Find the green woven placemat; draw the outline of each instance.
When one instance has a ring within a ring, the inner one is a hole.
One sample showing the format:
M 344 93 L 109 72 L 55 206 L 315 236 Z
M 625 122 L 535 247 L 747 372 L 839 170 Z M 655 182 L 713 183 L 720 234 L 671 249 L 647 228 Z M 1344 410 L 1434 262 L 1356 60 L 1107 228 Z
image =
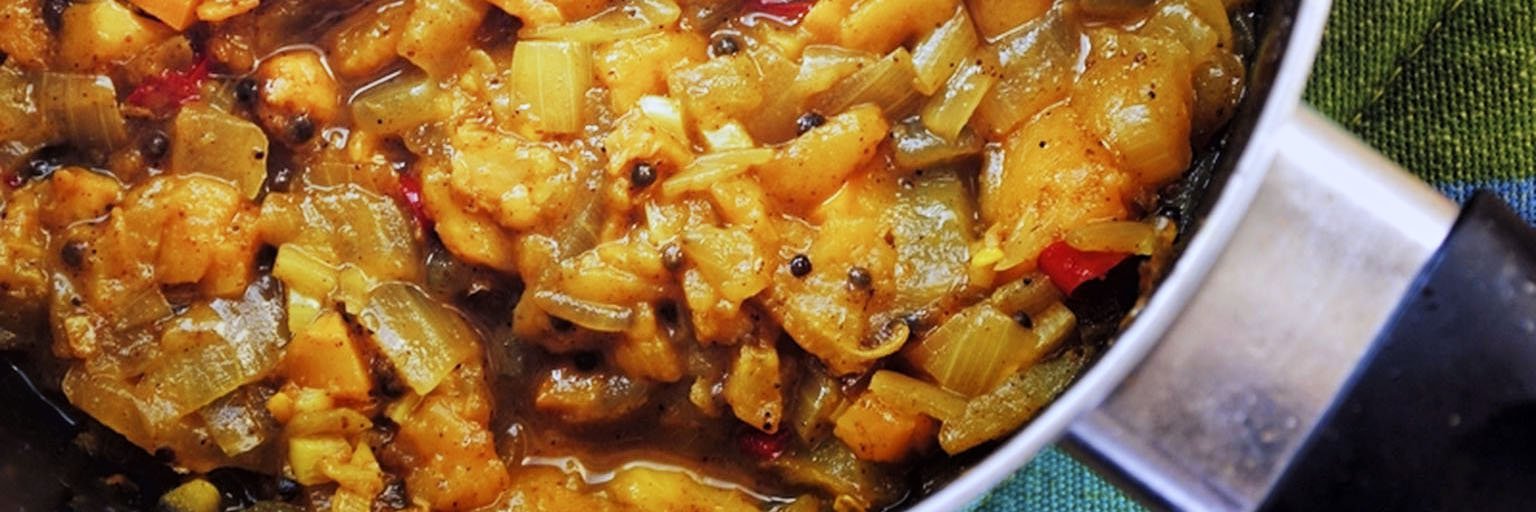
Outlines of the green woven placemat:
M 1498 191 L 1529 220 L 1536 219 L 1536 0 L 1336 0 L 1319 60 L 1306 95 L 1307 101 L 1378 149 L 1459 201 L 1479 187 Z M 976 504 L 977 511 L 1091 511 L 1140 510 L 1139 506 L 1071 458 L 1052 448 Z
M 1529 220 L 1536 217 L 1536 81 L 1536 3 L 1531 0 L 1347 0 L 1336 2 L 1334 15 L 1306 99 L 1388 156 L 1460 201 L 1477 187 L 1498 191 Z

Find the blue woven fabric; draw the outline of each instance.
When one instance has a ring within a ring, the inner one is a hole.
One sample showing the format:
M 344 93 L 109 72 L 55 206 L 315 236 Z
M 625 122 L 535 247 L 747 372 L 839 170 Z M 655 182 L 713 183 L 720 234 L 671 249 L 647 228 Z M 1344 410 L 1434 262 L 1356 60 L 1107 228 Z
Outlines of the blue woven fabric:
M 1460 203 L 1480 188 L 1497 192 L 1529 221 L 1536 221 L 1536 27 L 1536 3 L 1531 0 L 1335 0 L 1325 39 L 1306 97 L 1308 102 Z M 1035 510 L 1054 511 L 1139 510 L 1137 506 L 1090 471 L 1059 451 L 1049 450 L 970 508 L 979 512 Z
M 1536 222 L 1536 177 L 1522 179 L 1481 181 L 1459 181 L 1434 184 L 1437 189 L 1459 203 L 1464 203 L 1477 190 L 1487 190 L 1497 193 L 1529 222 Z M 1536 173 L 1536 167 L 1531 170 Z
M 1056 448 L 1050 448 L 1043 452 L 1029 465 L 1008 479 L 996 489 L 969 507 L 972 512 L 1069 511 L 1087 510 L 1110 512 L 1144 510 L 1140 506 L 1123 495 L 1120 491 Z

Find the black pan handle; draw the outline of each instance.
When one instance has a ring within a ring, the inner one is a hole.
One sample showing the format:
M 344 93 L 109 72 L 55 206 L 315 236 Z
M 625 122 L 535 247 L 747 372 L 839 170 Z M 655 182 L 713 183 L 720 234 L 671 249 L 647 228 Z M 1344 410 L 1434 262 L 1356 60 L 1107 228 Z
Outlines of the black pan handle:
M 1266 508 L 1273 510 L 1526 510 L 1536 507 L 1536 233 L 1492 193 L 1481 192 L 1467 204 L 1446 241 L 1422 273 L 1327 418 L 1278 486 Z

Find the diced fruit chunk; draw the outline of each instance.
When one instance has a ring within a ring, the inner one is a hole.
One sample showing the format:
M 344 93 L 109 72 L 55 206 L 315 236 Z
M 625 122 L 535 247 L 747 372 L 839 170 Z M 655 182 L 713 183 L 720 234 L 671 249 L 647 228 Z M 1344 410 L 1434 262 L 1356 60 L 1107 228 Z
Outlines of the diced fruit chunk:
M 866 104 L 829 118 L 826 123 L 795 139 L 781 148 L 779 158 L 757 167 L 758 176 L 768 196 L 793 210 L 806 210 L 814 207 L 837 191 L 850 175 L 875 156 L 876 147 L 885 140 L 889 125 L 878 107 Z
M 339 313 L 331 312 L 323 315 L 295 337 L 288 345 L 282 366 L 284 374 L 294 383 L 306 387 L 322 389 L 337 398 L 356 400 L 366 400 L 372 383 L 366 364 L 358 350 L 357 341 Z
M 412 496 L 427 502 L 435 509 L 454 510 L 470 509 L 490 503 L 511 483 L 506 467 L 496 453 L 492 436 L 483 423 L 479 424 L 456 413 L 449 404 L 429 399 L 408 421 L 402 423 L 399 438 L 418 459 L 418 464 L 410 470 L 406 478 L 407 486 Z
M 139 53 L 173 34 L 169 28 L 152 19 L 138 15 L 134 11 L 114 0 L 92 2 L 72 3 L 66 8 L 62 16 L 58 50 L 58 58 L 70 69 L 76 71 L 100 70 L 110 65 L 125 62 Z
M 979 180 L 982 219 L 989 223 L 990 236 L 998 237 L 1005 255 L 996 267 L 999 271 L 1026 272 L 1034 269 L 1036 258 L 1047 245 L 1061 238 L 1066 231 L 1092 222 L 1124 219 L 1129 213 L 1126 200 L 1132 177 L 1120 168 L 1114 156 L 1086 129 L 1072 106 L 1063 104 L 1050 109 L 1023 126 L 1005 141 L 1006 156 L 1002 164 L 985 166 Z
M 1077 85 L 1073 98 L 1079 112 L 1083 112 L 1085 125 L 1098 134 L 1119 154 L 1124 165 L 1144 185 L 1156 188 L 1176 177 L 1188 167 L 1193 156 L 1190 140 L 1192 108 L 1194 103 L 1193 72 L 1186 49 L 1175 43 L 1105 30 L 1096 34 L 1099 58 L 1093 59 Z
M 321 470 L 322 464 L 328 460 L 345 459 L 351 451 L 352 447 L 344 438 L 337 436 L 322 436 L 318 437 L 297 437 L 290 439 L 288 446 L 288 455 L 289 467 L 296 481 L 305 485 L 316 485 L 331 481 Z
M 899 412 L 870 394 L 865 394 L 835 420 L 834 434 L 847 445 L 860 459 L 881 462 L 897 462 L 932 440 L 935 433 L 935 425 L 931 419 L 923 415 Z
M 184 30 L 197 20 L 196 10 L 200 0 L 129 0 L 135 5 L 147 13 L 157 18 L 162 22 L 177 30 Z
M 706 49 L 708 43 L 697 34 L 680 32 L 661 32 L 633 39 L 622 39 L 599 48 L 594 56 L 597 77 L 609 90 L 609 101 L 616 112 L 623 113 L 633 107 L 641 96 L 664 93 L 667 87 L 666 78 L 672 68 L 704 60 L 708 57 Z

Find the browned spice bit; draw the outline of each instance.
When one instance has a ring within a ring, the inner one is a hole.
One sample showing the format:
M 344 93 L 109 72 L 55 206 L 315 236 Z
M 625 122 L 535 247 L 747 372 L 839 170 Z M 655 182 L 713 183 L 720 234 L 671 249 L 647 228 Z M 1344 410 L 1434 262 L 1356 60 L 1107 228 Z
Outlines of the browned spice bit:
M 652 164 L 644 162 L 638 162 L 632 167 L 630 178 L 632 186 L 638 189 L 648 187 L 656 181 L 657 177 L 657 173 L 656 169 Z
M 921 314 L 916 312 L 910 313 L 901 316 L 900 319 L 906 326 L 910 333 L 917 333 L 922 326 L 922 321 Z
M 1033 329 L 1033 322 L 1031 316 L 1025 312 L 1021 311 L 1014 314 L 1013 319 L 1022 327 L 1028 329 Z
M 824 125 L 826 120 L 822 114 L 812 111 L 801 115 L 796 121 L 796 134 L 804 134 L 815 128 Z
M 669 242 L 663 246 L 662 250 L 661 259 L 663 266 L 669 271 L 676 272 L 682 269 L 684 264 L 684 255 L 679 245 L 675 242 Z
M 237 103 L 248 107 L 254 105 L 258 97 L 259 84 L 254 78 L 246 77 L 239 80 L 234 87 L 234 97 Z
M 734 35 L 728 34 L 720 34 L 711 43 L 710 49 L 712 56 L 724 56 L 736 54 L 741 50 L 741 45 Z
M 854 266 L 849 269 L 848 276 L 849 284 L 857 289 L 864 289 L 869 287 L 872 283 L 872 277 L 866 268 L 858 266 Z
M 809 274 L 812 270 L 812 263 L 806 255 L 802 254 L 796 254 L 789 262 L 789 270 L 794 277 L 803 277 Z
M 314 137 L 316 129 L 314 123 L 307 114 L 301 114 L 293 119 L 288 127 L 288 134 L 290 139 L 295 143 L 301 143 L 306 142 Z
M 78 270 L 83 266 L 85 246 L 83 242 L 77 240 L 68 242 L 64 244 L 60 251 L 60 256 L 63 263 L 71 269 Z
M 157 130 L 145 137 L 141 144 L 141 151 L 143 156 L 150 161 L 158 161 L 164 157 L 168 152 L 170 143 L 166 134 Z

